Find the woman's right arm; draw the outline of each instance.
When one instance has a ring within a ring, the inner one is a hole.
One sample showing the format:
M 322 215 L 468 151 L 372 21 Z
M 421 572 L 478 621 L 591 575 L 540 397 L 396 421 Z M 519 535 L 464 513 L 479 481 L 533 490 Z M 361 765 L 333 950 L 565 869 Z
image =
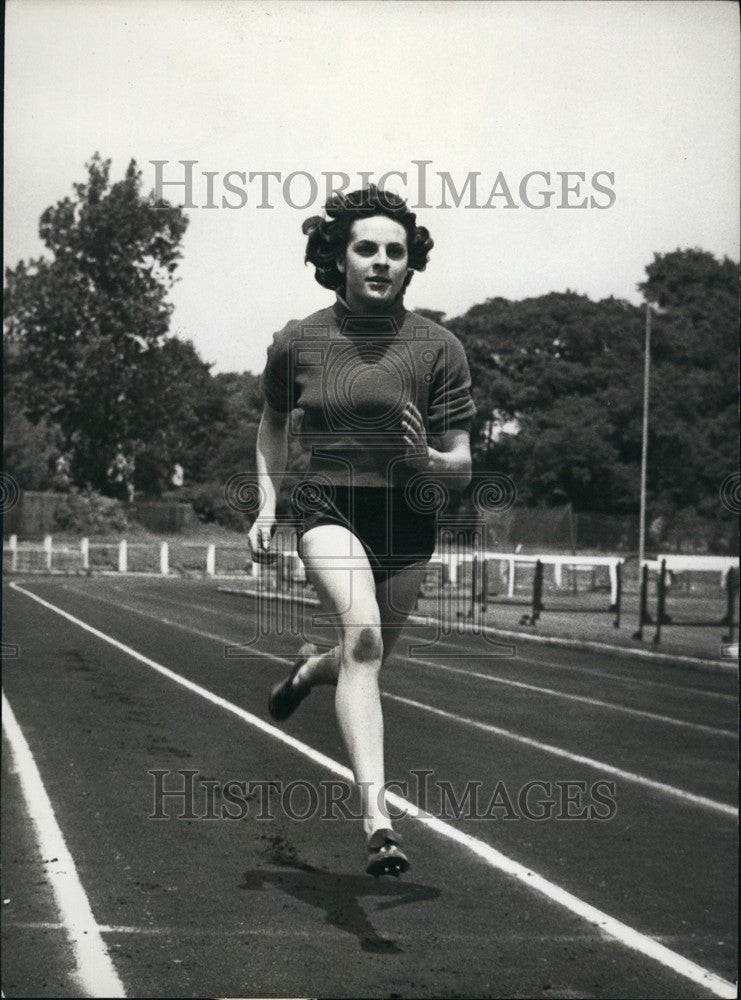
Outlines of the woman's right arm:
M 263 410 L 258 430 L 256 448 L 256 466 L 258 482 L 263 500 L 258 515 L 249 532 L 248 538 L 253 550 L 265 551 L 269 548 L 272 530 L 276 520 L 276 505 L 281 480 L 287 464 L 287 428 L 288 414 L 277 410 L 264 403 Z

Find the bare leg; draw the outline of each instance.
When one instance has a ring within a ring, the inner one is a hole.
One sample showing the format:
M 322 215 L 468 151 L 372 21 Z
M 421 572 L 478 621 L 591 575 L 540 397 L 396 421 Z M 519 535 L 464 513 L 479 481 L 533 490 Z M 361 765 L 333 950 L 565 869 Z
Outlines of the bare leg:
M 380 637 L 363 627 L 361 631 L 355 632 L 348 645 L 342 644 L 342 659 L 336 689 L 335 703 L 338 723 L 353 769 L 356 781 L 360 787 L 364 829 L 368 837 L 377 829 L 390 827 L 390 820 L 385 810 L 384 731 L 378 679 L 381 662 Z
M 383 663 L 387 661 L 394 649 L 415 605 L 426 570 L 426 565 L 409 567 L 399 572 L 376 586 L 376 597 L 382 622 L 383 654 Z
M 414 607 L 425 572 L 425 566 L 415 566 L 405 569 L 384 581 L 376 584 L 375 591 L 380 614 L 383 649 L 383 664 L 388 660 Z M 311 687 L 324 684 L 336 684 L 340 668 L 339 655 L 339 644 L 324 652 L 319 652 L 316 646 L 306 642 L 299 652 L 308 657 L 294 680 L 295 685 Z
M 302 538 L 301 553 L 308 576 L 315 588 L 323 609 L 333 615 L 339 638 L 339 667 L 337 675 L 335 703 L 339 727 L 356 780 L 360 787 L 365 832 L 368 837 L 377 829 L 391 827 L 390 820 L 385 810 L 384 781 L 383 722 L 378 682 L 383 653 L 381 625 L 372 572 L 362 545 L 352 533 L 340 525 L 320 525 L 308 531 Z M 351 561 L 343 559 L 338 553 L 347 553 Z
M 336 685 L 340 668 L 339 655 L 340 650 L 339 643 L 326 652 L 319 652 L 316 646 L 307 642 L 299 651 L 300 655 L 306 656 L 306 660 L 294 679 L 294 684 L 299 687 L 306 685 L 310 687 L 325 684 Z

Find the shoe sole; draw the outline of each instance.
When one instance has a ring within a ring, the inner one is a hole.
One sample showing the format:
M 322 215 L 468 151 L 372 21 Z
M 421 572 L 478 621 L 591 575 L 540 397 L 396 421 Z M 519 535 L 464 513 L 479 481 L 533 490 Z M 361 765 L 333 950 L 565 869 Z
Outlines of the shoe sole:
M 410 864 L 407 858 L 401 852 L 389 854 L 375 858 L 368 864 L 366 872 L 376 878 L 384 875 L 391 875 L 396 877 L 405 872 L 410 868 Z

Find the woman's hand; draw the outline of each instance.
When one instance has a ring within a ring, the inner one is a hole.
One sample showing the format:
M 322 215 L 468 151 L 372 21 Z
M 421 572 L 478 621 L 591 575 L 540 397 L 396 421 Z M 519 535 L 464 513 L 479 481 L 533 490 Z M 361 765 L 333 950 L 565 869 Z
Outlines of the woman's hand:
M 270 549 L 271 541 L 276 522 L 275 514 L 260 514 L 253 523 L 248 533 L 248 542 L 253 562 L 267 562 L 271 556 Z
M 408 401 L 401 418 L 401 423 L 403 434 L 403 439 L 406 445 L 406 463 L 417 471 L 425 471 L 430 465 L 430 448 L 427 441 L 425 427 L 419 409 L 412 403 Z

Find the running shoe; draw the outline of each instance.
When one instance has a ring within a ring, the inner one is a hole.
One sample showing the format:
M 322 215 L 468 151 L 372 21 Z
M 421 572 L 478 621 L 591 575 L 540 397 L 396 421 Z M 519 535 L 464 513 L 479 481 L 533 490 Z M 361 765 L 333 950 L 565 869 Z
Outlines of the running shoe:
M 294 678 L 307 659 L 306 655 L 301 655 L 296 661 L 288 677 L 273 687 L 268 700 L 268 708 L 270 716 L 278 721 L 283 721 L 292 715 L 301 702 L 309 695 L 311 689 L 307 686 L 297 689 L 293 683 Z
M 401 835 L 390 829 L 379 829 L 373 833 L 368 842 L 367 849 L 367 873 L 376 877 L 386 874 L 397 876 L 409 869 L 410 863 L 400 846 L 401 842 Z

